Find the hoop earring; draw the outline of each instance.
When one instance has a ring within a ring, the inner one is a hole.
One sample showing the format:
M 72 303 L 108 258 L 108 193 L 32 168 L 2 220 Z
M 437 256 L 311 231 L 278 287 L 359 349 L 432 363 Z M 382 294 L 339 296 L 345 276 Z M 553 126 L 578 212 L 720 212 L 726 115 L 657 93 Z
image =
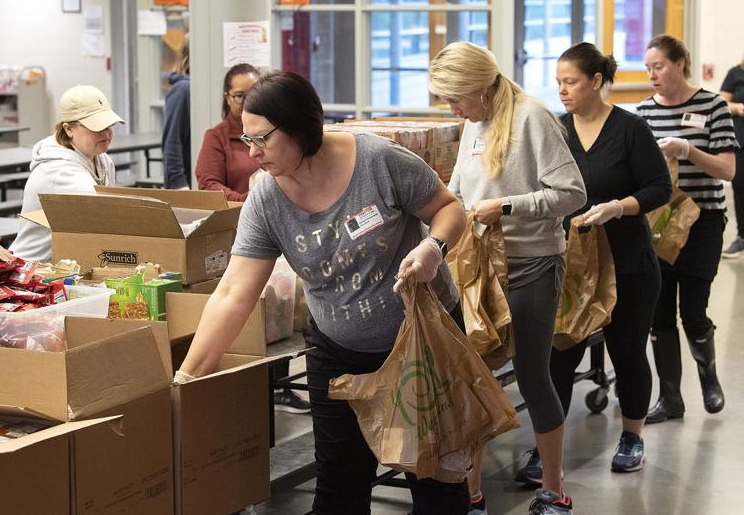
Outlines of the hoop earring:
M 492 106 L 487 106 L 485 100 L 484 96 L 486 91 L 482 91 L 480 97 L 481 102 L 484 112 L 484 118 L 488 120 L 489 119 L 491 118 L 491 112 Z

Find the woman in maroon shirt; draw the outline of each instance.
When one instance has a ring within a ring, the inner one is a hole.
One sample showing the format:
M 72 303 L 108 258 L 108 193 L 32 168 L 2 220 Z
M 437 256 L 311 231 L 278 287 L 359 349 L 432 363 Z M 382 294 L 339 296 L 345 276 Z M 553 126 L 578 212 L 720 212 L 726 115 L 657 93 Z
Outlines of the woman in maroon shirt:
M 229 69 L 225 76 L 223 86 L 222 122 L 206 131 L 196 166 L 196 174 L 199 190 L 223 190 L 228 200 L 241 202 L 246 199 L 249 186 L 249 177 L 259 169 L 259 162 L 250 157 L 245 145 L 239 138 L 242 132 L 241 112 L 245 96 L 259 78 L 260 72 L 254 67 L 248 64 L 238 64 Z

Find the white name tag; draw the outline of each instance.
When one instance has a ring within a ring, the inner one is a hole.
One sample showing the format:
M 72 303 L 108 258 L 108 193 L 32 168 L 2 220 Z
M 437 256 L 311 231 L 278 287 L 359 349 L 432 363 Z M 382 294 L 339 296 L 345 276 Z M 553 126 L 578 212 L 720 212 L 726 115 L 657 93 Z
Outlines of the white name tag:
M 363 235 L 380 226 L 384 223 L 384 221 L 376 205 L 372 205 L 364 208 L 360 212 L 346 220 L 345 225 L 347 231 L 352 239 L 355 240 Z
M 485 148 L 485 141 L 484 137 L 480 136 L 477 136 L 474 141 L 472 151 L 472 155 L 481 155 Z
M 706 116 L 701 114 L 695 113 L 684 113 L 682 119 L 681 125 L 684 126 L 699 128 L 704 128 L 707 120 Z

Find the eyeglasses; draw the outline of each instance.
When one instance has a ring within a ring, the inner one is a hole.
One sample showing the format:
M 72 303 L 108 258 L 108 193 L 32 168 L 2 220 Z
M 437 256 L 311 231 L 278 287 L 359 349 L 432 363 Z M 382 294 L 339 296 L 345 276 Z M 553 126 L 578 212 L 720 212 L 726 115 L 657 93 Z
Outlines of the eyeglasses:
M 239 139 L 249 147 L 249 148 L 253 145 L 259 148 L 265 148 L 267 143 L 266 141 L 269 135 L 270 135 L 279 128 L 276 127 L 270 131 L 262 136 L 258 136 L 250 137 L 244 134 L 241 135 Z
M 237 102 L 242 102 L 246 97 L 248 93 L 248 91 L 239 91 L 235 93 L 231 93 L 227 92 L 227 95 Z

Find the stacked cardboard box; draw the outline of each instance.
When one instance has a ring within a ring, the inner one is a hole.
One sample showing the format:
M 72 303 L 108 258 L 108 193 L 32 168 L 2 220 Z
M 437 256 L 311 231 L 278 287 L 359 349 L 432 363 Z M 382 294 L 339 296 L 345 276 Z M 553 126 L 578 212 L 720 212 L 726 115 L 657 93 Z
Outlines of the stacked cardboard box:
M 420 156 L 424 161 L 436 171 L 445 183 L 449 182 L 455 163 L 459 147 L 459 141 L 462 130 L 462 122 L 454 119 L 428 118 L 389 117 L 370 120 L 347 120 L 343 123 L 324 126 L 326 131 L 365 132 L 371 132 L 391 139 Z
M 68 456 L 69 470 L 56 480 L 70 483 L 69 513 L 167 515 L 173 512 L 173 466 L 170 391 L 169 362 L 168 342 L 161 330 L 160 352 L 149 322 L 126 321 L 123 327 L 119 322 L 102 319 L 68 317 L 65 322 L 67 350 L 62 352 L 45 352 L 0 348 L 0 359 L 4 370 L 0 377 L 0 404 L 17 413 L 29 413 L 52 424 L 122 415 L 123 426 L 104 424 L 91 425 L 71 433 L 74 443 Z M 45 457 L 33 465 L 40 469 L 58 466 Z M 56 507 L 49 513 L 65 513 L 64 504 Z M 48 485 L 44 484 L 34 495 L 43 496 Z M 32 484 L 39 484 L 34 476 Z

